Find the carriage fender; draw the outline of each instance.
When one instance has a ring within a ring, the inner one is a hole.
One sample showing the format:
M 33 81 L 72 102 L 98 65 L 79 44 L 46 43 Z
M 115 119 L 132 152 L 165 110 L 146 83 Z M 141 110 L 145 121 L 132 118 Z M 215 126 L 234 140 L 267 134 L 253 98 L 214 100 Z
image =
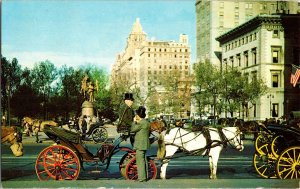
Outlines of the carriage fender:
M 119 149 L 120 151 L 124 151 L 129 153 L 133 153 L 134 151 L 134 150 L 128 147 L 120 147 Z

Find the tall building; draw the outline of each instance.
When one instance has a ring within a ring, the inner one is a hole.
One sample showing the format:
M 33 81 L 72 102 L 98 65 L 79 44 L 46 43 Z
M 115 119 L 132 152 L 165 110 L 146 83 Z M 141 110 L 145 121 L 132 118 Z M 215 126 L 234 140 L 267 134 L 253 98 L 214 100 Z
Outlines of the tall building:
M 143 30 L 139 19 L 137 18 L 127 40 L 127 44 L 125 50 L 117 55 L 115 63 L 112 68 L 111 79 L 111 84 L 116 83 L 122 83 L 132 89 L 135 88 L 139 88 L 141 97 L 146 99 L 150 89 L 154 87 L 158 94 L 163 93 L 166 89 L 161 84 L 161 76 L 170 73 L 175 72 L 179 74 L 179 80 L 182 87 L 187 85 L 183 85 L 187 81 L 190 74 L 190 58 L 191 52 L 188 40 L 188 36 L 184 34 L 179 34 L 179 42 L 171 41 L 149 40 L 146 34 Z
M 268 88 L 268 93 L 260 97 L 254 104 L 248 104 L 249 112 L 244 118 L 264 120 L 266 118 L 279 118 L 284 115 L 286 116 L 292 111 L 300 111 L 300 81 L 295 88 L 290 82 L 290 78 L 292 69 L 292 64 L 300 66 L 300 14 L 280 14 L 278 15 L 259 15 L 245 23 L 236 27 L 216 38 L 220 43 L 222 50 L 222 59 L 224 70 L 227 65 L 239 68 L 244 74 L 248 75 L 249 80 L 257 78 L 263 79 Z
M 226 0 L 222 1 L 218 0 L 196 0 L 195 6 L 196 6 L 196 51 L 197 62 L 207 59 L 211 62 L 215 64 L 220 64 L 221 56 L 221 49 L 218 42 L 215 39 L 215 38 L 237 26 L 249 20 L 258 15 L 262 14 L 285 13 L 296 14 L 300 13 L 300 3 L 296 1 L 259 1 L 247 0 L 249 1 L 241 0 Z

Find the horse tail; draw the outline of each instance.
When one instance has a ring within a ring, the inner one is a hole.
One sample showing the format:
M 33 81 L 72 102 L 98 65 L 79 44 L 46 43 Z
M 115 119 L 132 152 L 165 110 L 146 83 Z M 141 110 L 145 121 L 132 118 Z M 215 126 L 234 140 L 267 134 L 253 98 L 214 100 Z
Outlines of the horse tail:
M 157 155 L 157 159 L 161 160 L 165 157 L 166 151 L 166 146 L 164 140 L 165 131 L 164 131 L 160 133 L 158 137 L 158 146 Z

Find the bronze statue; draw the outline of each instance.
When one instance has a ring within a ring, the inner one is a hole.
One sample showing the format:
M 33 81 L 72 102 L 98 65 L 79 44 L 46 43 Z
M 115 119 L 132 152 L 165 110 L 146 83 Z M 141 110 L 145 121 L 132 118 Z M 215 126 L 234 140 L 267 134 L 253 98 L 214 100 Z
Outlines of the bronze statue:
M 94 95 L 95 91 L 98 91 L 98 82 L 96 79 L 96 87 L 92 82 L 87 75 L 85 75 L 81 83 L 81 93 L 83 94 L 84 98 L 85 99 L 91 102 L 94 102 L 95 101 L 95 97 Z

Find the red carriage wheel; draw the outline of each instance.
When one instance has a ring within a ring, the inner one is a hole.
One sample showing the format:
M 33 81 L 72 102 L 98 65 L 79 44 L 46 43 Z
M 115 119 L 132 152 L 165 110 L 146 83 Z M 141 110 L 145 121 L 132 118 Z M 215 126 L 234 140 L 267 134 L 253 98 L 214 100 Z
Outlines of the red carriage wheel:
M 78 178 L 80 171 L 80 161 L 77 155 L 69 148 L 64 146 L 58 145 L 53 145 L 55 146 L 50 146 L 44 149 L 38 156 L 35 166 L 35 170 L 39 180 L 75 180 Z
M 128 162 L 125 168 L 126 174 L 126 179 L 131 180 L 136 180 L 138 179 L 138 175 L 136 162 L 136 158 L 134 157 Z M 156 179 L 157 173 L 157 168 L 155 162 L 151 159 L 148 158 L 148 179 Z

